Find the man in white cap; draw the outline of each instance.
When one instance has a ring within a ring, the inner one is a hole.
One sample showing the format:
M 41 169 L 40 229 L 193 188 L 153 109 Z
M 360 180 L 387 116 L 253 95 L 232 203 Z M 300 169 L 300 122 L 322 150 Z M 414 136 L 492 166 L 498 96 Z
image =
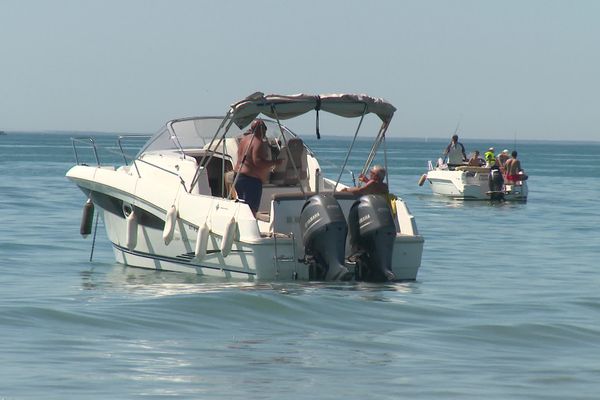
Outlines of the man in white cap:
M 510 154 L 508 149 L 504 149 L 498 156 L 497 159 L 500 165 L 498 165 L 502 168 L 503 168 L 506 162 L 510 157 L 509 153 Z

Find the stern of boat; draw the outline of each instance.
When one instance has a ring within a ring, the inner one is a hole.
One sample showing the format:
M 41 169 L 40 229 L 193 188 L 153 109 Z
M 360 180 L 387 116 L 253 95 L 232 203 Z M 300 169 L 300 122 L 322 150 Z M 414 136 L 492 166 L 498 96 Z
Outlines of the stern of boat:
M 398 280 L 415 280 L 419 269 L 421 265 L 421 261 L 424 244 L 424 238 L 419 234 L 415 219 L 405 202 L 400 198 L 395 200 L 396 216 L 398 231 L 395 239 L 392 260 L 392 271 Z

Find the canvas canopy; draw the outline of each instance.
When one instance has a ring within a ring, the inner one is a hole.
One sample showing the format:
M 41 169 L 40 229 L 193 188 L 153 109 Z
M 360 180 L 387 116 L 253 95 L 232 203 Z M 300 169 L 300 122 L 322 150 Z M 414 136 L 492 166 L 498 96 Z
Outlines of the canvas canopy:
M 347 118 L 358 117 L 370 113 L 377 115 L 384 123 L 388 123 L 392 118 L 396 108 L 384 99 L 371 97 L 363 94 L 334 94 L 312 95 L 301 94 L 291 95 L 265 95 L 259 91 L 231 105 L 231 118 L 240 129 L 246 126 L 260 114 L 266 115 L 271 118 L 284 120 L 295 117 L 314 110 L 321 110 Z

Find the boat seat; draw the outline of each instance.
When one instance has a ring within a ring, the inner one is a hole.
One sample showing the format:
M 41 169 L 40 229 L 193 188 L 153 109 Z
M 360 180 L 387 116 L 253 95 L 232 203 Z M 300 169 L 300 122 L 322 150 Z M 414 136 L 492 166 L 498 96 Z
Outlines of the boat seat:
M 287 141 L 287 145 L 282 146 L 279 153 L 279 158 L 284 162 L 276 166 L 271 176 L 270 182 L 273 184 L 287 186 L 298 185 L 303 180 L 307 179 L 307 153 L 301 138 L 292 138 Z
M 270 213 L 268 212 L 266 212 L 258 211 L 255 216 L 257 220 L 259 220 L 265 222 L 269 222 L 270 220 Z
M 487 173 L 491 172 L 489 167 L 469 166 L 459 166 L 455 168 L 458 171 L 477 172 L 483 173 Z

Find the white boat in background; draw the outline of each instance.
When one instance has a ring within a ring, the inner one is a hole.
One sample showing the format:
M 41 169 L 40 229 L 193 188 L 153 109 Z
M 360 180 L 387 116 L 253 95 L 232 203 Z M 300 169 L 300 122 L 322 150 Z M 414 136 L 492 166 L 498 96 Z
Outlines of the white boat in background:
M 428 182 L 434 194 L 461 200 L 492 200 L 515 201 L 526 201 L 528 193 L 527 176 L 522 174 L 522 180 L 514 182 L 505 182 L 500 170 L 484 167 L 463 165 L 451 169 L 439 159 L 435 168 L 430 160 L 428 164 L 428 172 L 419 178 L 419 187 Z
M 391 104 L 381 99 L 351 94 L 281 96 L 256 93 L 231 106 L 225 117 L 198 117 L 173 120 L 151 137 L 130 164 L 118 141 L 126 164 L 118 166 L 102 164 L 94 138 L 73 138 L 77 165 L 68 170 L 67 175 L 87 196 L 81 230 L 84 235 L 91 233 L 94 206 L 99 209 L 117 261 L 130 266 L 251 280 L 346 280 L 379 281 L 415 280 L 420 266 L 424 240 L 419 233 L 413 216 L 402 198 L 390 200 L 380 195 L 357 196 L 340 192 L 342 172 L 334 179 L 324 177 L 315 154 L 282 121 L 316 110 L 318 135 L 318 111 L 327 112 L 339 116 L 359 119 L 354 141 L 366 115 L 376 115 L 382 122 L 362 171 L 368 171 L 381 143 L 385 143 L 385 134 L 395 111 Z M 261 115 L 267 117 L 267 139 L 273 155 L 285 161 L 272 172 L 269 182 L 265 183 L 259 211 L 255 216 L 247 204 L 234 198 L 227 178 L 237 161 L 238 138 L 252 121 Z M 80 159 L 82 142 L 95 158 L 94 165 L 87 165 Z M 345 169 L 350 153 L 340 171 Z

